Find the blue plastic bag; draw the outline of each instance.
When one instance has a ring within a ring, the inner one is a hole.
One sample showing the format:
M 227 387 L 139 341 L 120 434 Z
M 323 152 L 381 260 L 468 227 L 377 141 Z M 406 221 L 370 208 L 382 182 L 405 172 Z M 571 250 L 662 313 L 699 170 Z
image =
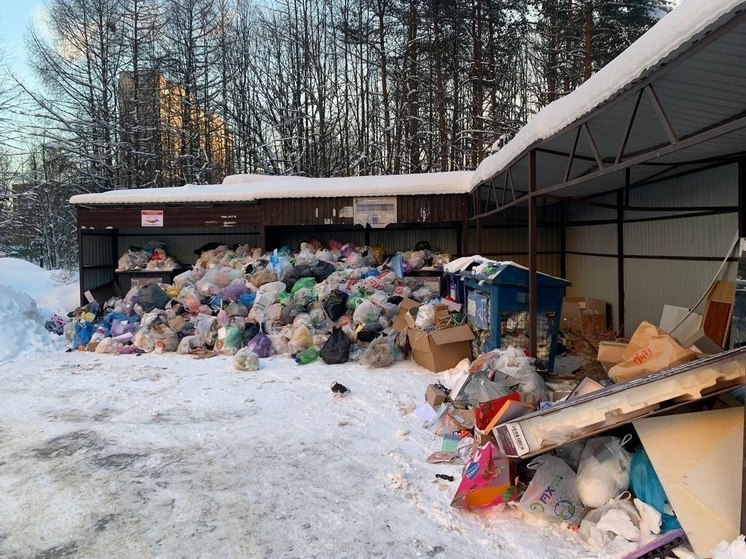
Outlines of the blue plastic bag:
M 82 321 L 75 324 L 76 335 L 73 341 L 73 347 L 76 348 L 87 346 L 90 341 L 92 336 L 96 329 L 96 325 L 90 322 Z
M 664 532 L 681 527 L 676 517 L 665 513 L 665 505 L 668 500 L 664 489 L 647 454 L 641 445 L 632 457 L 630 468 L 630 488 L 635 496 L 661 513 L 662 521 L 661 531 Z
M 256 298 L 256 293 L 251 292 L 243 294 L 239 297 L 239 302 L 248 308 L 249 307 L 253 306 L 254 302 Z

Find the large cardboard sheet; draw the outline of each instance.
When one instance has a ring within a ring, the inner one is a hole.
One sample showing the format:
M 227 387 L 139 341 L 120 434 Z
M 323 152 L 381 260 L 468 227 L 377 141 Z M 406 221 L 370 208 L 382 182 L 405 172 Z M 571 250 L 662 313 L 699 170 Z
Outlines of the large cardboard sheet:
M 634 422 L 634 426 L 664 488 L 671 504 L 696 554 L 700 557 L 711 557 L 713 548 L 722 540 L 733 541 L 739 534 L 743 448 L 744 408 L 737 407 L 725 409 L 642 419 Z

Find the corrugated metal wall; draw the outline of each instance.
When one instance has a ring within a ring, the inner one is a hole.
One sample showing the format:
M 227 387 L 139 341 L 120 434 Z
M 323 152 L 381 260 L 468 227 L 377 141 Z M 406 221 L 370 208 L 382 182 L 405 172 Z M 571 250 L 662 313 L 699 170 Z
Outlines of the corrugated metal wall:
M 80 250 L 80 257 L 81 273 L 80 284 L 82 292 L 101 285 L 106 284 L 114 280 L 114 270 L 116 266 L 116 255 L 113 248 L 113 232 L 100 231 L 83 235 Z
M 528 229 L 524 227 L 483 227 L 481 233 L 482 240 L 481 255 L 487 257 L 503 261 L 513 261 L 524 266 L 528 266 Z M 556 276 L 560 276 L 560 261 L 561 235 L 559 227 L 539 227 L 537 246 L 538 253 L 537 260 L 539 271 Z M 471 229 L 469 239 L 469 251 L 473 254 L 478 253 L 477 234 L 476 229 Z
M 387 252 L 391 252 L 413 250 L 419 241 L 428 241 L 433 249 L 453 254 L 458 253 L 457 238 L 457 233 L 454 228 L 422 229 L 390 229 L 374 229 L 369 232 L 370 246 L 383 245 Z M 267 231 L 267 249 L 275 248 L 273 244 L 284 244 L 296 250 L 302 242 L 306 242 L 313 237 L 325 243 L 332 238 L 342 242 L 353 242 L 358 245 L 365 245 L 365 231 L 359 227 L 354 229 L 338 230 L 285 228 L 273 228 Z
M 720 263 L 714 259 L 723 259 L 738 228 L 736 212 L 718 215 L 625 223 L 624 234 L 625 329 L 628 336 L 644 319 L 658 324 L 664 303 L 687 307 L 694 304 L 709 284 Z M 567 277 L 573 284 L 568 293 L 575 296 L 593 297 L 605 300 L 612 305 L 612 325 L 618 329 L 617 241 L 615 224 L 566 227 Z M 737 165 L 729 165 L 630 190 L 630 207 L 680 207 L 737 206 Z M 616 218 L 615 210 L 574 205 L 567 208 L 568 220 L 603 220 Z M 673 212 L 626 212 L 625 220 L 677 214 Z M 734 279 L 736 266 L 734 262 L 726 268 L 726 279 Z M 612 195 L 593 199 L 605 203 L 614 203 L 616 198 Z M 605 254 L 610 257 L 573 254 L 571 252 Z M 669 257 L 683 257 L 677 261 Z

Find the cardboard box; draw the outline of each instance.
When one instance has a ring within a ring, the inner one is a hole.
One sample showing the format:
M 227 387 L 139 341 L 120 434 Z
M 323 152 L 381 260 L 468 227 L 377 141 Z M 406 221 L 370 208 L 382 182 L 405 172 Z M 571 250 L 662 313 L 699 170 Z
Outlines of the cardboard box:
M 471 340 L 475 339 L 471 329 L 467 324 L 428 332 L 408 328 L 407 335 L 412 351 L 412 356 L 416 362 L 434 372 L 438 372 L 452 368 L 464 358 L 472 359 Z
M 474 430 L 474 439 L 476 443 L 477 447 L 481 447 L 489 442 L 497 447 L 497 442 L 491 430 L 486 432 L 476 428 Z
M 615 365 L 624 361 L 624 353 L 627 347 L 628 343 L 606 342 L 600 342 L 597 356 L 597 360 L 601 363 L 606 373 Z
M 441 388 L 434 384 L 429 384 L 426 390 L 425 399 L 428 404 L 434 408 L 438 408 L 446 399 L 447 395 Z
M 599 331 L 604 331 L 607 329 L 606 306 L 606 302 L 598 299 L 579 297 L 564 297 L 561 315 L 561 324 L 560 328 L 564 330 L 588 332 Z
M 400 332 L 407 328 L 406 316 L 410 315 L 415 319 L 417 312 L 417 308 L 421 305 L 417 301 L 410 299 L 403 299 L 400 304 L 398 313 L 392 322 L 392 327 Z

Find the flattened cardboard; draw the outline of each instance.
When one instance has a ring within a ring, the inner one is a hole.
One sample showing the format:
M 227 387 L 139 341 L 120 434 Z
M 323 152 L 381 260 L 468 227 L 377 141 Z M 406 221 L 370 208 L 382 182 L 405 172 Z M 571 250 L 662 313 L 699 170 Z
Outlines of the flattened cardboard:
M 721 540 L 732 541 L 739 535 L 741 496 L 740 488 L 742 471 L 744 411 L 742 407 L 638 420 L 633 424 L 695 553 L 701 557 L 711 557 L 711 551 Z
M 430 333 L 418 330 L 408 329 L 407 334 L 412 350 L 412 356 L 416 362 L 434 372 L 438 372 L 452 368 L 463 359 L 472 357 L 470 341 L 475 338 L 468 324 L 434 331 Z
M 561 329 L 567 328 L 584 331 L 591 330 L 595 330 L 602 331 L 606 329 L 606 302 L 599 299 L 580 297 L 564 297 L 561 314 Z
M 723 349 L 706 335 L 704 329 L 700 329 L 681 341 L 683 346 L 692 349 L 698 353 L 709 355 L 714 355 L 723 351 Z
M 659 327 L 681 342 L 690 336 L 700 328 L 702 316 L 696 313 L 689 313 L 689 309 L 672 305 L 664 305 L 659 325 Z

